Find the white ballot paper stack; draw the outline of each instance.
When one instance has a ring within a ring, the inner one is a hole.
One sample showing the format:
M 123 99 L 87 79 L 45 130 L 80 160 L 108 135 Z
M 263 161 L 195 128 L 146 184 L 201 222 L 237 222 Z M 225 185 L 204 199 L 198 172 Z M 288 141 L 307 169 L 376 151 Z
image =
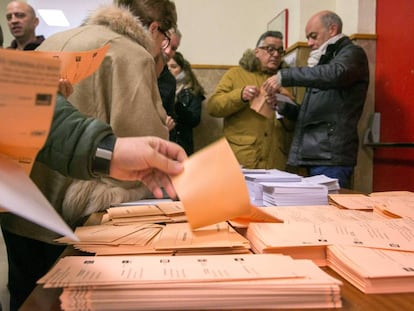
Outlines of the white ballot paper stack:
M 320 184 L 301 181 L 299 182 L 265 182 L 261 183 L 263 187 L 263 202 L 264 206 L 284 206 L 307 205 L 328 205 L 328 190 L 327 186 Z
M 63 292 L 60 297 L 61 308 L 65 310 L 150 310 L 231 309 L 320 308 L 341 308 L 340 289 L 341 282 L 330 276 L 308 260 L 295 260 L 288 256 L 271 254 L 273 255 L 167 256 L 154 256 L 66 257 L 60 260 L 39 282 L 47 288 L 56 287 L 64 287 Z
M 252 204 L 261 206 L 263 203 L 263 189 L 262 182 L 298 182 L 302 181 L 302 177 L 296 174 L 291 173 L 274 169 L 275 170 L 268 170 L 266 174 L 260 173 L 257 174 L 253 173 L 249 173 L 243 174 L 245 179 L 249 194 Z

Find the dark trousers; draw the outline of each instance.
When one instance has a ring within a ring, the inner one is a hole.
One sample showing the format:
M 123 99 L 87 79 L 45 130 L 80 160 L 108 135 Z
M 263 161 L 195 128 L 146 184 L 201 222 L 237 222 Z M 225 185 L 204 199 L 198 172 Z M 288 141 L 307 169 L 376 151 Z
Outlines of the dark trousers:
M 351 180 L 353 172 L 353 167 L 351 166 L 310 166 L 312 167 L 308 167 L 309 176 L 322 175 L 324 175 L 331 178 L 337 178 L 340 186 L 342 188 L 346 188 L 350 189 L 351 187 Z
M 66 246 L 54 245 L 16 235 L 3 229 L 2 230 L 7 251 L 9 268 L 8 277 L 8 287 L 10 294 L 10 311 L 16 311 L 24 302 L 36 285 L 37 280 L 45 274 L 46 274 L 63 251 Z

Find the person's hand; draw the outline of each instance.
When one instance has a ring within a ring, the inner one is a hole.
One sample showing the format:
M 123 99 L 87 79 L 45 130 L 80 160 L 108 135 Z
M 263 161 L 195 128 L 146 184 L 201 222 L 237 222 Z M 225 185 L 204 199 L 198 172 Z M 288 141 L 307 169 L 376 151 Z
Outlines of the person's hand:
M 285 88 L 284 87 L 280 87 L 277 91 L 278 92 L 274 93 L 266 93 L 265 98 L 266 98 L 266 102 L 273 110 L 277 110 L 278 101 L 277 100 L 276 94 L 277 93 L 281 94 L 288 97 L 289 98 L 293 101 L 295 101 L 295 97 Z
M 172 117 L 167 115 L 166 121 L 166 125 L 169 131 L 171 131 L 176 125 L 176 124 L 173 118 Z
M 124 138 L 117 138 L 114 148 L 113 154 L 110 166 L 110 176 L 117 179 L 124 180 L 138 180 L 143 182 L 152 192 L 156 198 L 162 198 L 163 194 L 161 188 L 162 186 L 171 198 L 175 198 L 177 195 L 168 175 L 177 175 L 183 171 L 183 161 L 188 157 L 182 147 L 172 142 L 156 137 L 126 137 Z
M 263 85 L 264 88 L 267 94 L 273 94 L 277 92 L 281 86 L 280 79 L 279 81 L 279 76 L 276 74 L 267 79 Z
M 283 87 L 280 87 L 278 91 L 279 93 L 288 97 L 293 101 L 297 100 L 296 99 L 290 92 L 290 91 Z
M 257 94 L 258 96 L 259 91 L 257 87 L 253 85 L 246 85 L 242 90 L 242 92 L 241 97 L 243 101 L 249 101 L 253 99 Z
M 59 82 L 58 91 L 66 98 L 67 98 L 72 94 L 74 90 L 72 85 L 67 79 L 61 78 L 60 80 L 59 78 Z

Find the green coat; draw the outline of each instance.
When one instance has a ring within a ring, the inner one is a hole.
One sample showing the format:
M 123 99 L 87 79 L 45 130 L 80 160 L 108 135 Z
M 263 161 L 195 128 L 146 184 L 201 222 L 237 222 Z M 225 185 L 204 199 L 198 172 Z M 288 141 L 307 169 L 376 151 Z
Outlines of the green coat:
M 252 71 L 244 66 L 240 66 L 229 69 L 224 75 L 217 86 L 215 92 L 209 99 L 207 103 L 207 110 L 211 116 L 223 118 L 223 132 L 240 164 L 246 168 L 261 168 L 270 169 L 274 168 L 282 170 L 286 169 L 287 156 L 289 151 L 293 126 L 288 120 L 268 119 L 257 113 L 249 107 L 249 103 L 243 102 L 241 98 L 242 89 L 247 85 L 255 85 L 259 88 L 272 75 L 258 71 Z

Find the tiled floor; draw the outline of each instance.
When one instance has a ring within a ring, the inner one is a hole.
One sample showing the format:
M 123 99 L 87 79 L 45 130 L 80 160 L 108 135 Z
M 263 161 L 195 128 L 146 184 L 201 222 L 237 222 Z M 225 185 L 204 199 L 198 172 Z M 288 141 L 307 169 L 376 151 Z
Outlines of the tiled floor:
M 9 311 L 8 301 L 9 301 L 7 286 L 6 287 L 7 281 L 8 268 L 7 261 L 7 257 L 6 250 L 1 230 L 0 231 L 0 301 L 2 309 L 0 307 L 0 310 L 5 311 Z

